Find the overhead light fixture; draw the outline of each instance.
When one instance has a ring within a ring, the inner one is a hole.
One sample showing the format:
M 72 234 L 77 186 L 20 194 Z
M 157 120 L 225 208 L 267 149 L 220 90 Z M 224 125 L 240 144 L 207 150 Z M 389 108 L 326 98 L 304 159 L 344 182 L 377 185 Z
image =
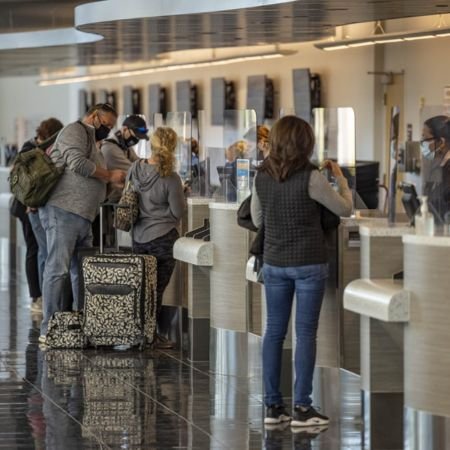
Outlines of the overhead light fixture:
M 446 27 L 444 28 L 438 28 L 416 31 L 409 31 L 390 33 L 386 33 L 374 34 L 366 38 L 348 39 L 337 40 L 321 42 L 315 44 L 315 47 L 325 51 L 331 51 L 365 46 L 395 43 L 402 42 L 415 41 L 440 37 L 450 37 L 450 27 Z
M 230 64 L 269 59 L 280 58 L 298 53 L 293 50 L 281 50 L 276 52 L 246 55 L 222 59 L 201 61 L 189 63 L 183 63 L 159 66 L 155 66 L 139 69 L 106 73 L 85 75 L 67 77 L 50 79 L 44 79 L 39 82 L 39 86 L 46 86 L 61 85 L 75 83 L 80 83 L 92 81 L 127 77 L 143 75 L 180 70 L 219 66 Z

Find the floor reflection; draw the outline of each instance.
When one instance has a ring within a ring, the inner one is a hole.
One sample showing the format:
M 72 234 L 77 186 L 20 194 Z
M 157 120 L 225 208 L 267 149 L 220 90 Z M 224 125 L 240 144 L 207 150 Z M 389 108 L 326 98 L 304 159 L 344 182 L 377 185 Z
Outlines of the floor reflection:
M 158 352 L 130 350 L 92 349 L 82 351 L 40 350 L 37 342 L 40 317 L 32 315 L 25 289 L 20 284 L 16 289 L 0 290 L 0 449 L 68 450 L 77 449 L 221 449 L 245 450 L 262 449 L 316 450 L 361 449 L 371 448 L 375 438 L 387 433 L 391 408 L 387 398 L 383 397 L 379 414 L 370 414 L 372 440 L 365 443 L 361 414 L 361 398 L 359 378 L 351 373 L 334 369 L 317 369 L 314 381 L 315 402 L 332 419 L 328 427 L 311 427 L 294 430 L 287 424 L 280 427 L 264 428 L 261 383 L 256 377 L 249 379 L 210 374 L 207 363 L 190 364 L 181 352 Z M 450 450 L 450 419 L 434 417 L 426 413 L 405 409 L 404 450 Z

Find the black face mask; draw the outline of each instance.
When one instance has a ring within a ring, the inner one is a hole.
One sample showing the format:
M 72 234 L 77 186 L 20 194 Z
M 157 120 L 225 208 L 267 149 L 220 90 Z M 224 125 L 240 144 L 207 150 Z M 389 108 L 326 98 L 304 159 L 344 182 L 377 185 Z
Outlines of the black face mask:
M 96 141 L 101 141 L 107 138 L 110 132 L 110 128 L 103 124 L 102 124 L 99 126 L 100 127 L 95 129 L 95 135 Z
M 127 147 L 131 147 L 135 145 L 139 142 L 139 138 L 138 138 L 134 136 L 130 135 L 127 139 L 124 139 L 124 141 Z

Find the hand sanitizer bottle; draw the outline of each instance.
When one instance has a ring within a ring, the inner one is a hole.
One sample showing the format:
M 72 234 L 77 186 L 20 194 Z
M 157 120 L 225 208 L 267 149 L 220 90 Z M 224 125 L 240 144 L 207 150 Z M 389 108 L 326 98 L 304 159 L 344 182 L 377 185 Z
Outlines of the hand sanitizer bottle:
M 428 202 L 426 196 L 421 196 L 423 197 L 419 197 L 421 202 L 420 213 L 416 214 L 415 218 L 415 222 L 416 234 L 421 235 L 430 236 L 434 236 L 434 219 L 433 215 L 429 212 L 428 207 Z

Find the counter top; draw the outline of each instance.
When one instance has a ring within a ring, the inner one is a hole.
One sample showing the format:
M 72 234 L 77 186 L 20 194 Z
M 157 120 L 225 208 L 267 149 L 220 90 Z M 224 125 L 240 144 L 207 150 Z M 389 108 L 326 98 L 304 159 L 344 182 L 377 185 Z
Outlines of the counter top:
M 187 200 L 188 205 L 208 205 L 208 204 L 213 202 L 214 201 L 212 198 L 200 197 L 188 197 Z
M 387 225 L 386 218 L 384 222 L 374 221 L 365 221 L 362 223 L 360 223 L 360 233 L 362 236 L 383 237 L 397 237 L 405 235 L 415 233 L 414 228 L 407 224 L 403 224 L 399 223 L 392 226 Z
M 450 236 L 428 236 L 422 235 L 411 234 L 403 236 L 403 244 L 410 244 L 428 246 L 446 247 L 450 247 Z
M 228 210 L 232 210 L 236 211 L 239 209 L 240 205 L 239 203 L 230 203 L 217 202 L 213 202 L 209 203 L 209 209 Z

